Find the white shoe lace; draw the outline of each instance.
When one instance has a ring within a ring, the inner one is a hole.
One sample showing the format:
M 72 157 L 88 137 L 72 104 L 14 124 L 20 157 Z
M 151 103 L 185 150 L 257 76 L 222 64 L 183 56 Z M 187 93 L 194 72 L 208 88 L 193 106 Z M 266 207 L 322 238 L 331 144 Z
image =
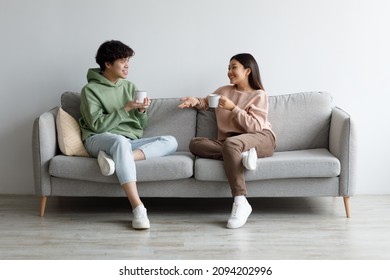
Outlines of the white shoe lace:
M 231 213 L 231 217 L 237 217 L 237 215 L 239 204 L 235 203 L 233 203 L 232 211 Z

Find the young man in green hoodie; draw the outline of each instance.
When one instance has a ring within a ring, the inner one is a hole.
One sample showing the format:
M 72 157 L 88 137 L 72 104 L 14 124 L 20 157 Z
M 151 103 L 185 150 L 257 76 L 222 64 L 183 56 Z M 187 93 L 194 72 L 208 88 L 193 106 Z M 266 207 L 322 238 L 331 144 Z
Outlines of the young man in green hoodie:
M 146 229 L 151 227 L 146 210 L 138 194 L 136 183 L 136 174 L 135 161 L 156 157 L 164 156 L 175 152 L 177 148 L 177 140 L 172 136 L 161 136 L 149 138 L 142 138 L 144 129 L 147 124 L 148 118 L 146 110 L 151 101 L 147 96 L 143 101 L 135 100 L 136 86 L 126 79 L 128 74 L 129 60 L 134 54 L 133 49 L 119 41 L 112 40 L 102 44 L 97 51 L 96 61 L 100 68 L 92 68 L 88 70 L 87 76 L 88 84 L 81 90 L 81 112 L 82 116 L 79 122 L 81 127 L 83 141 L 88 152 L 93 156 L 97 157 L 99 166 L 103 175 L 108 176 L 116 172 L 119 181 L 126 193 L 132 207 L 133 216 L 132 225 L 134 229 Z

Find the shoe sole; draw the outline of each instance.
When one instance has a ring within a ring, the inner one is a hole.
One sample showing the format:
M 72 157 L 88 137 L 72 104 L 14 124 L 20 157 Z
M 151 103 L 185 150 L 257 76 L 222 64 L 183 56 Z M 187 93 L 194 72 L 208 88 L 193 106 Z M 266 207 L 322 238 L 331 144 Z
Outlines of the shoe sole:
M 151 228 L 150 227 L 150 223 L 146 224 L 148 225 L 136 225 L 132 224 L 133 229 L 139 230 L 143 230 Z

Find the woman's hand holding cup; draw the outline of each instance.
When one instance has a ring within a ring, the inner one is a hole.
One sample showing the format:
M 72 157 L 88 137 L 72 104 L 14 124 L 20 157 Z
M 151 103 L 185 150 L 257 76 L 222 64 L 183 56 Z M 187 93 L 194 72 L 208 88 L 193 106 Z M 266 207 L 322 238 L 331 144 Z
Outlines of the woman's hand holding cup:
M 221 96 L 219 102 L 219 107 L 224 109 L 227 110 L 232 111 L 236 106 L 236 104 L 228 98 L 224 96 Z

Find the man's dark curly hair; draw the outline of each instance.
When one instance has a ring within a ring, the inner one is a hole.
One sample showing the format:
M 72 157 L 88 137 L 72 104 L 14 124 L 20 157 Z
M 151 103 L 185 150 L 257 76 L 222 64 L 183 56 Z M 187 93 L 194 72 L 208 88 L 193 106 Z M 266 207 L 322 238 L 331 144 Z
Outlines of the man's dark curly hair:
M 107 41 L 102 44 L 98 49 L 96 56 L 96 61 L 99 65 L 102 72 L 106 69 L 105 63 L 107 62 L 111 64 L 114 63 L 115 60 L 119 59 L 132 57 L 135 53 L 134 52 L 130 47 L 119 41 L 115 40 L 110 40 L 112 41 Z

